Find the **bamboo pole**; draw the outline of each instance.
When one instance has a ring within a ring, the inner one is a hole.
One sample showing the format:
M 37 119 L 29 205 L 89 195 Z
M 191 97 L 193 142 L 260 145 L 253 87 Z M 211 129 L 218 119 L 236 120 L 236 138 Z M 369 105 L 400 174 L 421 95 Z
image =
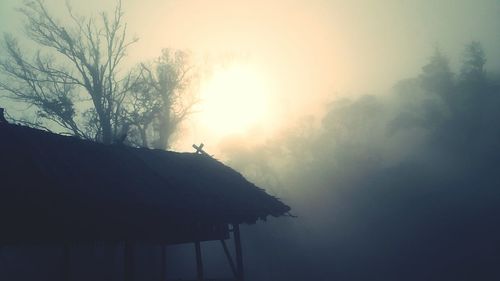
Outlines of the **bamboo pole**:
M 70 281 L 71 276 L 70 271 L 71 270 L 70 265 L 70 247 L 69 243 L 65 243 L 63 246 L 62 259 L 62 270 L 63 280 L 66 281 Z
M 133 243 L 129 241 L 125 241 L 124 248 L 124 280 L 127 281 L 133 281 L 134 269 L 134 261 L 133 263 L 134 254 Z
M 236 257 L 236 261 L 238 273 L 237 280 L 240 281 L 244 281 L 244 274 L 243 263 L 242 250 L 240 233 L 239 224 L 233 224 L 233 232 L 235 244 Z
M 225 254 L 227 258 L 233 274 L 235 278 L 238 278 L 238 272 L 233 260 L 230 253 L 226 243 L 225 244 L 225 240 L 220 240 L 221 243 L 223 247 Z
M 203 281 L 204 279 L 203 264 L 202 260 L 201 247 L 201 243 L 198 241 L 196 241 L 195 244 L 196 259 L 197 271 L 197 281 Z
M 167 276 L 166 261 L 167 260 L 166 255 L 166 245 L 161 245 L 161 271 L 162 281 L 166 281 L 167 280 Z

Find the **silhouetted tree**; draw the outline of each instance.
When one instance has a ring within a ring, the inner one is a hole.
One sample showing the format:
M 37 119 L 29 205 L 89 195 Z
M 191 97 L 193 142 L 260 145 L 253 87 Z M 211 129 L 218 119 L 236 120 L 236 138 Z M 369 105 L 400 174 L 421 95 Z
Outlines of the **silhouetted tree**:
M 420 78 L 422 84 L 422 88 L 429 93 L 437 95 L 446 100 L 447 100 L 452 93 L 454 86 L 454 75 L 450 69 L 449 62 L 448 58 L 437 48 L 436 48 L 428 63 L 422 68 L 422 72 L 419 78 Z
M 427 64 L 422 67 L 422 71 L 417 79 L 408 79 L 400 82 L 395 86 L 395 90 L 404 104 L 401 112 L 397 115 L 395 119 L 388 124 L 391 132 L 392 133 L 405 128 L 421 128 L 432 129 L 446 118 L 455 90 L 454 73 L 451 71 L 448 59 L 437 47 Z
M 102 13 L 99 18 L 87 18 L 76 16 L 69 5 L 67 10 L 71 20 L 68 24 L 63 25 L 48 11 L 42 0 L 28 1 L 21 10 L 25 17 L 26 37 L 44 49 L 36 52 L 33 58 L 28 58 L 12 36 L 6 35 L 4 39 L 6 58 L 0 61 L 0 70 L 6 77 L 0 83 L 0 88 L 10 93 L 14 99 L 36 106 L 39 117 L 53 121 L 70 131 L 77 136 L 110 143 L 121 133 L 124 127 L 122 116 L 126 94 L 134 83 L 134 79 L 130 73 L 120 76 L 119 69 L 129 47 L 136 39 L 128 40 L 126 26 L 123 22 L 123 10 L 119 0 L 112 16 Z M 77 102 L 87 109 L 84 114 L 78 115 L 75 109 Z
M 165 149 L 169 147 L 169 143 L 172 135 L 179 124 L 191 111 L 192 107 L 195 103 L 194 96 L 188 93 L 189 86 L 195 77 L 193 66 L 189 60 L 189 53 L 185 51 L 168 49 L 164 49 L 161 56 L 151 63 L 144 63 L 139 66 L 138 72 L 140 73 L 138 81 L 131 89 L 131 94 L 130 105 L 127 112 L 127 121 L 134 127 L 130 129 L 138 135 L 134 141 L 145 147 L 152 147 L 160 149 Z
M 481 43 L 477 41 L 474 41 L 466 45 L 463 56 L 463 60 L 460 75 L 460 80 L 467 82 L 482 82 L 485 77 L 484 68 L 486 61 L 486 57 L 483 49 Z

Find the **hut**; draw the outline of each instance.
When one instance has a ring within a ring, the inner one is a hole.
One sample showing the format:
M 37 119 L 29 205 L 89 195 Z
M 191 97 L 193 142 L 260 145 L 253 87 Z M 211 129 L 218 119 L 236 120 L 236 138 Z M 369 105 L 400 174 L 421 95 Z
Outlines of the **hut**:
M 244 280 L 239 224 L 252 224 L 269 216 L 281 216 L 289 213 L 289 207 L 248 181 L 239 173 L 204 153 L 182 153 L 131 147 L 119 144 L 107 145 L 8 123 L 4 119 L 0 123 L 0 219 L 2 226 L 0 233 L 0 245 L 51 243 L 64 245 L 66 261 L 62 268 L 67 280 L 71 280 L 70 262 L 70 245 L 81 242 L 98 241 L 123 244 L 123 276 L 126 281 L 134 280 L 134 243 L 148 241 L 166 245 L 182 243 L 195 243 L 197 280 L 205 280 L 200 244 L 205 241 L 219 240 L 225 252 L 233 273 L 232 280 Z M 231 254 L 226 243 L 232 233 L 235 253 Z

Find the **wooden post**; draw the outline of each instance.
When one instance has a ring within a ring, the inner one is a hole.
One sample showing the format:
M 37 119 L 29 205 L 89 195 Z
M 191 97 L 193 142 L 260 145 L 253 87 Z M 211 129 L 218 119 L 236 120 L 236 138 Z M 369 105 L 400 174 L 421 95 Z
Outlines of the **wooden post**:
M 197 281 L 203 281 L 204 279 L 203 265 L 202 260 L 201 247 L 201 243 L 198 241 L 196 241 L 195 244 L 196 259 L 197 271 Z
M 62 272 L 63 276 L 62 276 L 64 281 L 70 281 L 70 245 L 67 243 L 66 242 L 63 246 L 62 259 Z
M 240 234 L 239 224 L 233 224 L 233 232 L 235 245 L 236 259 L 237 268 L 238 272 L 237 281 L 244 281 L 244 272 L 243 265 L 242 250 Z
M 134 277 L 134 260 L 133 262 L 134 254 L 133 243 L 129 241 L 125 241 L 124 246 L 124 254 L 123 252 L 124 258 L 124 280 L 127 281 L 133 281 Z
M 161 245 L 161 275 L 162 281 L 166 281 L 167 280 L 166 259 L 167 261 L 166 254 L 166 245 Z
M 223 249 L 227 258 L 232 272 L 235 278 L 238 278 L 238 271 L 234 263 L 228 248 L 225 242 L 225 240 L 220 240 L 221 243 L 223 247 Z

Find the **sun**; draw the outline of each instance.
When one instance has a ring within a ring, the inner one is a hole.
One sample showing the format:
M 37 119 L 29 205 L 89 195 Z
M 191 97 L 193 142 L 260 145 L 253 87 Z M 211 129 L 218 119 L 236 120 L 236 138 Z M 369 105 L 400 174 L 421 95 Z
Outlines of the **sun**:
M 261 69 L 255 65 L 247 63 L 236 63 L 226 67 L 216 70 L 210 78 L 204 82 L 201 88 L 201 107 L 200 112 L 201 121 L 212 133 L 221 136 L 247 132 L 250 128 L 264 124 L 269 114 L 270 83 L 266 78 Z

